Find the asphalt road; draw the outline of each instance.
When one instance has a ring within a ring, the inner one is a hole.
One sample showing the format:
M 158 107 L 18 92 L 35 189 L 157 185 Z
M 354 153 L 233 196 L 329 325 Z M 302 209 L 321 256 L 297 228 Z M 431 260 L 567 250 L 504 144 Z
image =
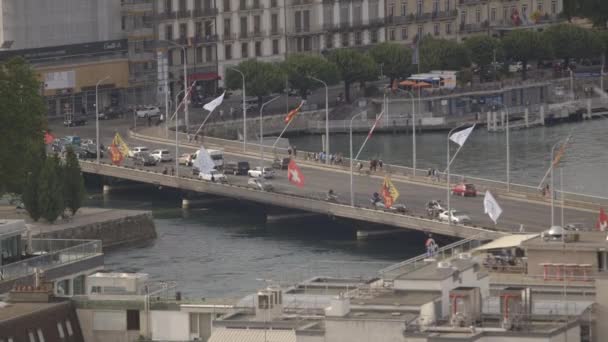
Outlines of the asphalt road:
M 301 189 L 288 182 L 285 170 L 276 170 L 276 177 L 271 181 L 277 192 L 298 194 L 323 199 L 330 188 L 338 194 L 338 201 L 346 204 L 350 202 L 349 169 L 328 171 L 321 166 L 300 165 L 305 178 L 306 185 Z M 508 231 L 518 231 L 522 223 L 526 232 L 539 232 L 550 227 L 550 207 L 547 203 L 502 197 L 496 197 L 503 211 L 496 227 Z M 446 189 L 442 184 L 432 185 L 406 182 L 394 179 L 393 182 L 400 193 L 399 203 L 405 204 L 414 215 L 426 216 L 425 205 L 430 199 L 439 199 L 446 203 Z M 146 146 L 151 149 L 166 148 L 174 155 L 174 145 L 136 141 L 128 139 L 126 134 L 129 126 L 133 124 L 132 118 L 102 121 L 100 127 L 101 142 L 106 146 L 110 144 L 115 132 L 119 132 L 130 146 Z M 493 223 L 483 210 L 483 196 L 462 198 L 458 196 L 451 196 L 451 208 L 466 212 L 471 218 L 474 224 L 486 227 L 495 227 Z M 371 175 L 354 174 L 355 203 L 360 206 L 370 206 L 369 200 L 373 192 L 379 192 L 382 182 L 383 174 L 379 172 Z M 564 223 L 582 223 L 590 228 L 594 227 L 597 216 L 596 212 L 575 208 L 564 208 Z M 58 137 L 65 135 L 77 135 L 83 138 L 95 138 L 95 123 L 90 121 L 87 125 L 79 127 L 52 126 L 52 132 Z M 225 161 L 249 161 L 252 167 L 260 165 L 259 159 L 241 155 L 225 153 Z M 246 186 L 248 177 L 228 175 L 228 182 Z M 166 167 L 170 170 L 175 162 L 159 164 L 155 167 L 145 167 L 160 172 Z M 193 176 L 190 168 L 182 166 L 178 170 L 181 176 Z M 555 210 L 555 223 L 560 224 L 560 207 L 557 199 Z M 179 153 L 194 152 L 193 148 L 180 146 Z M 267 154 L 266 165 L 269 165 L 271 156 Z M 126 165 L 132 165 L 132 160 L 125 160 Z M 108 155 L 103 160 L 109 162 Z M 146 124 L 141 119 L 139 124 Z

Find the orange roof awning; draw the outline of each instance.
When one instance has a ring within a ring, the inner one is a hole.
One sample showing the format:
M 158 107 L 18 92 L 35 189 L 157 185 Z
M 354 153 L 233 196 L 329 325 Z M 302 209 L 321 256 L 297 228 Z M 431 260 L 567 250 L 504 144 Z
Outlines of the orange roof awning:
M 415 86 L 416 84 L 416 82 L 409 80 L 404 80 L 399 83 L 400 86 Z
M 425 82 L 420 82 L 416 84 L 412 87 L 419 88 L 428 88 L 433 86 L 429 83 Z

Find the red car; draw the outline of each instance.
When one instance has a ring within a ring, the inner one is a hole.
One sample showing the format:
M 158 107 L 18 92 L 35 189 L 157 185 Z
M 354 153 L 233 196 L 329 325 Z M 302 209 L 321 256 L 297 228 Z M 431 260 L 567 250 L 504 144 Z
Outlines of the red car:
M 471 184 L 460 183 L 452 188 L 451 193 L 453 195 L 467 196 L 471 196 L 476 197 L 477 193 L 475 186 Z

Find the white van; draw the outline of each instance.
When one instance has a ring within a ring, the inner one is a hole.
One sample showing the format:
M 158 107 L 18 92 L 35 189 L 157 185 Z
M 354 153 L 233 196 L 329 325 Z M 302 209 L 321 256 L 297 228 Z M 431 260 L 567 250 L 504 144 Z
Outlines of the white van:
M 214 163 L 217 170 L 222 170 L 224 166 L 224 158 L 223 151 L 219 150 L 209 149 L 207 151 L 209 154 Z M 192 156 L 190 161 L 190 165 L 192 165 L 198 156 L 199 152 L 200 151 L 196 151 Z
M 138 118 L 144 118 L 160 116 L 161 115 L 160 110 L 158 107 L 154 106 L 146 106 L 136 110 L 136 114 Z

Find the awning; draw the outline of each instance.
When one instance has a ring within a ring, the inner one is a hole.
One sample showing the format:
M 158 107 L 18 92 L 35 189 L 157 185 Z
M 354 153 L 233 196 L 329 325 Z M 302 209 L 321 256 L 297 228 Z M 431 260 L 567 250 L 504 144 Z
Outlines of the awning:
M 412 86 L 415 88 L 428 88 L 433 86 L 429 83 L 425 82 L 420 82 Z
M 404 80 L 399 83 L 400 86 L 412 86 L 416 85 L 416 82 L 408 80 Z
M 474 252 L 478 252 L 496 249 L 502 249 L 516 247 L 520 246 L 523 242 L 536 237 L 540 234 L 515 234 L 501 237 L 487 244 L 481 246 L 473 250 Z
M 207 72 L 209 73 L 198 73 L 190 74 L 188 77 L 189 83 L 195 81 L 201 81 L 216 80 L 220 79 L 219 75 L 217 73 L 211 72 Z

